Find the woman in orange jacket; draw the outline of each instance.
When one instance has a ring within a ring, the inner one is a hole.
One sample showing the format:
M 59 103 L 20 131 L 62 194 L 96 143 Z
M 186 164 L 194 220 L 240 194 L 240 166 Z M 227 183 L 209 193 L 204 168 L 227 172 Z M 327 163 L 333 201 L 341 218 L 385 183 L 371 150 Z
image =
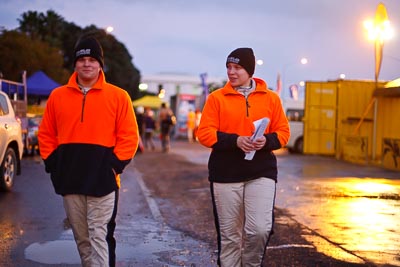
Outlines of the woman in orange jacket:
M 283 110 L 280 98 L 277 94 L 269 90 L 266 83 L 260 79 L 252 77 L 255 69 L 255 58 L 252 48 L 238 48 L 230 53 L 226 62 L 228 81 L 224 87 L 213 92 L 209 95 L 203 110 L 200 124 L 197 133 L 198 139 L 204 146 L 212 148 L 208 164 L 211 193 L 213 202 L 215 221 L 218 238 L 218 264 L 223 267 L 260 266 L 272 231 L 274 206 L 277 176 L 277 161 L 273 151 L 286 145 L 290 135 L 288 122 Z M 266 117 L 270 120 L 264 132 L 260 137 L 253 139 L 252 134 L 256 131 L 254 122 Z M 245 159 L 246 153 L 256 152 L 251 160 Z

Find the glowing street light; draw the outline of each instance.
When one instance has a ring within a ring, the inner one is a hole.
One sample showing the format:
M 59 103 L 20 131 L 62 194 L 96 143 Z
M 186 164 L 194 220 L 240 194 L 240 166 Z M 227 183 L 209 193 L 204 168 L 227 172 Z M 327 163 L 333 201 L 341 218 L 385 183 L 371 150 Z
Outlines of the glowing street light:
M 369 39 L 375 41 L 375 86 L 378 87 L 378 80 L 382 62 L 383 50 L 383 46 L 385 41 L 392 38 L 394 34 L 393 29 L 391 28 L 385 6 L 381 2 L 376 9 L 375 17 L 373 21 L 369 20 L 364 22 L 364 26 L 367 30 Z M 374 105 L 374 110 L 372 146 L 372 160 L 375 160 L 376 152 L 376 147 L 377 125 L 376 123 L 377 119 L 377 100 L 374 96 L 371 103 L 375 104 Z
M 106 32 L 109 33 L 113 32 L 114 28 L 111 26 L 109 26 L 106 28 Z
M 377 7 L 374 20 L 368 20 L 364 22 L 364 26 L 367 31 L 368 35 L 368 39 L 375 42 L 375 82 L 378 82 L 379 75 L 382 62 L 383 48 L 384 42 L 392 38 L 394 34 L 394 32 L 390 25 L 387 14 L 385 6 L 381 3 Z
M 146 91 L 148 88 L 148 84 L 144 83 L 140 83 L 139 86 L 139 90 L 142 91 Z
M 161 100 L 162 99 L 165 97 L 165 89 L 161 89 L 159 92 L 158 96 Z
M 300 63 L 304 65 L 308 63 L 308 59 L 307 58 L 303 58 L 299 61 L 302 62 Z

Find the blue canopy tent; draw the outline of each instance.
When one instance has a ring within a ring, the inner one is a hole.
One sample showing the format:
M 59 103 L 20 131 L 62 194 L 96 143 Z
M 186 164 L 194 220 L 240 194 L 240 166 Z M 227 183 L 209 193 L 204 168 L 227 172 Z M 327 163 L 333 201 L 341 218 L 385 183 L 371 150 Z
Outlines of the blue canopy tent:
M 42 71 L 38 71 L 33 74 L 27 79 L 27 93 L 28 95 L 49 96 L 52 90 L 55 88 L 60 86 L 61 85 L 50 78 Z

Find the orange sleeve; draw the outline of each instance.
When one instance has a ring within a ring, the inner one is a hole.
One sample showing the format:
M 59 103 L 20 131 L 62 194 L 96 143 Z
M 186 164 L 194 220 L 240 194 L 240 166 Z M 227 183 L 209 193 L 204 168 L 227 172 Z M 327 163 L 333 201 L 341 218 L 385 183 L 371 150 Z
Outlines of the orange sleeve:
M 54 118 L 53 103 L 51 96 L 50 96 L 47 102 L 44 114 L 41 123 L 39 127 L 38 137 L 40 150 L 40 154 L 43 159 L 47 159 L 54 150 L 58 147 L 57 130 L 55 120 Z
M 289 124 L 282 105 L 280 100 L 278 97 L 277 101 L 275 98 L 276 103 L 274 113 L 274 117 L 272 121 L 271 119 L 270 132 L 276 132 L 278 136 L 279 141 L 282 147 L 284 147 L 287 143 L 289 139 L 290 135 L 290 131 Z
M 125 91 L 122 99 L 117 121 L 116 122 L 116 142 L 114 150 L 115 155 L 117 156 L 119 160 L 127 160 L 133 158 L 137 150 L 139 142 L 139 136 L 138 127 L 132 103 L 128 94 Z
M 197 136 L 201 144 L 207 147 L 212 147 L 217 141 L 217 131 L 219 128 L 219 119 L 217 107 L 217 102 L 215 100 L 213 95 L 209 95 L 205 105 L 203 109 L 201 118 L 197 133 Z

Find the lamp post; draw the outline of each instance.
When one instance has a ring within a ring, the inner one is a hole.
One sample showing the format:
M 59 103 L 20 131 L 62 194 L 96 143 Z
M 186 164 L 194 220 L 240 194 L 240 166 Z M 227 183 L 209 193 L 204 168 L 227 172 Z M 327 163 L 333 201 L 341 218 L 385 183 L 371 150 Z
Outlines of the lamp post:
M 385 40 L 391 39 L 393 36 L 393 31 L 390 25 L 387 14 L 385 6 L 381 3 L 377 7 L 374 20 L 368 20 L 364 22 L 364 26 L 368 33 L 368 39 L 374 41 L 375 47 L 375 87 L 378 88 L 378 83 L 381 66 L 382 62 L 383 48 Z M 371 103 L 374 107 L 374 116 L 372 144 L 372 160 L 375 160 L 376 154 L 377 119 L 377 99 L 373 98 Z
M 288 67 L 293 66 L 298 64 L 298 62 L 294 62 L 287 64 L 283 66 L 282 73 L 282 86 L 283 92 L 285 92 L 287 88 L 286 87 L 286 71 Z M 303 65 L 307 64 L 308 63 L 308 59 L 303 57 L 303 58 L 300 59 L 300 63 Z M 285 93 L 283 93 L 283 96 L 285 96 Z
M 364 22 L 364 27 L 366 28 L 368 35 L 368 39 L 374 41 L 375 47 L 375 83 L 377 84 L 379 77 L 382 62 L 383 48 L 385 40 L 391 39 L 393 36 L 393 30 L 390 25 L 387 14 L 385 6 L 381 3 L 377 7 L 374 20 L 368 20 Z

